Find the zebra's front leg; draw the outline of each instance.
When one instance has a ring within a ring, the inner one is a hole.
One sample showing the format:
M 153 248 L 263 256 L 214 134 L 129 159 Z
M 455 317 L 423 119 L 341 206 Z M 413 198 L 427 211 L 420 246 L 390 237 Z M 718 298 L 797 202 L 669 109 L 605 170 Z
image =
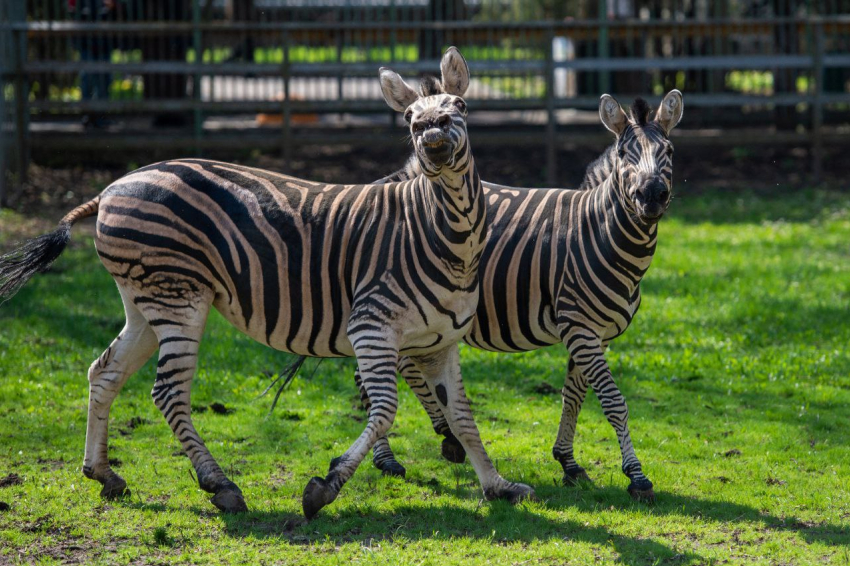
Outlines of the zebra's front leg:
M 582 481 L 591 481 L 585 470 L 578 464 L 574 457 L 573 445 L 577 424 L 577 419 L 587 392 L 588 383 L 572 359 L 570 359 L 566 378 L 562 393 L 562 413 L 559 428 L 558 435 L 553 448 L 553 456 L 562 466 L 564 474 L 562 481 L 564 485 L 576 485 Z
M 373 453 L 373 464 L 386 476 L 406 477 L 406 469 L 397 461 L 389 443 L 387 436 L 381 436 L 375 443 L 372 449 Z M 355 370 L 355 382 L 360 392 L 362 406 L 368 415 L 371 407 L 371 403 L 362 382 L 359 369 Z
M 653 483 L 643 474 L 641 464 L 635 453 L 628 426 L 628 408 L 624 398 L 614 380 L 604 355 L 604 348 L 598 338 L 591 334 L 570 333 L 565 339 L 565 343 L 578 369 L 593 389 L 599 400 L 606 418 L 616 432 L 622 456 L 622 471 L 631 480 L 627 491 L 636 500 L 654 501 Z
M 452 432 L 444 414 L 439 405 L 436 397 L 429 387 L 421 372 L 409 357 L 405 357 L 400 360 L 399 371 L 413 392 L 428 415 L 436 434 L 444 436 L 441 446 L 441 452 L 444 458 L 453 463 L 463 463 L 466 455 L 464 448 Z
M 456 344 L 437 353 L 411 358 L 421 372 L 430 389 L 434 392 L 442 412 L 452 432 L 462 445 L 474 468 L 481 484 L 486 500 L 503 499 L 516 503 L 524 499 L 534 497 L 534 490 L 525 484 L 509 482 L 500 476 L 486 452 L 470 409 L 461 378 L 458 349 Z
M 348 481 L 379 438 L 384 437 L 392 424 L 397 410 L 397 397 L 396 366 L 398 358 L 395 335 L 389 331 L 380 332 L 377 336 L 374 330 L 349 336 L 357 358 L 362 387 L 370 404 L 367 424 L 365 430 L 344 454 L 331 461 L 328 474 L 325 478 L 313 477 L 306 486 L 302 498 L 302 505 L 305 516 L 308 520 L 315 516 L 321 509 L 335 500 L 344 484 Z
M 198 310 L 179 316 L 172 312 L 161 313 L 155 328 L 159 343 L 159 357 L 156 380 L 151 393 L 154 401 L 168 423 L 193 465 L 201 489 L 213 494 L 211 501 L 217 508 L 228 513 L 244 512 L 248 510 L 241 491 L 224 473 L 211 454 L 194 427 L 191 416 L 190 394 L 191 384 L 196 370 L 198 350 L 206 320 L 208 306 L 200 306 Z
M 126 323 L 125 327 L 109 347 L 91 366 L 88 373 L 89 387 L 89 399 L 85 453 L 83 472 L 86 477 L 96 480 L 103 486 L 100 495 L 108 499 L 119 497 L 128 494 L 126 481 L 111 469 L 108 459 L 108 425 L 111 406 L 128 379 L 151 357 L 157 346 L 156 336 L 134 304 L 122 293 L 125 305 Z

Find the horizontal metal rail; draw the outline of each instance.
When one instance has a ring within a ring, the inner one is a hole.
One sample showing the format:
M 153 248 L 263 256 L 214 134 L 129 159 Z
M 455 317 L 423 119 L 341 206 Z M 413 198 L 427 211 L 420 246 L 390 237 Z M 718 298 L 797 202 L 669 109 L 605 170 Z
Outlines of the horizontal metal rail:
M 755 26 L 771 26 L 795 24 L 814 25 L 850 25 L 850 15 L 836 15 L 827 17 L 814 16 L 705 19 L 675 20 L 645 20 L 633 19 L 550 21 L 504 22 L 451 21 L 339 22 L 328 21 L 316 22 L 262 22 L 240 21 L 191 23 L 186 21 L 108 22 L 48 21 L 7 22 L 0 24 L 0 32 L 4 29 L 29 32 L 48 32 L 52 34 L 71 34 L 85 32 L 112 33 L 116 32 L 139 33 L 185 33 L 198 29 L 204 32 L 219 32 L 234 33 L 260 31 L 294 31 L 305 30 L 336 31 L 421 30 L 464 31 L 480 29 L 491 29 L 539 31 L 545 30 L 564 31 L 578 29 L 595 29 L 602 25 L 611 28 L 619 27 L 637 29 L 668 28 L 672 29 L 703 28 L 736 26 L 745 29 L 751 29 Z
M 30 102 L 29 106 L 34 110 L 51 113 L 110 112 L 138 113 L 161 112 L 179 112 L 199 109 L 213 113 L 281 113 L 282 102 L 269 100 L 204 101 L 187 99 L 161 99 L 157 100 L 61 101 L 39 100 Z M 727 94 L 686 94 L 688 107 L 761 107 L 794 106 L 800 104 L 814 104 L 816 96 L 809 94 L 779 93 L 768 96 Z M 320 114 L 343 113 L 378 114 L 388 112 L 386 103 L 381 100 L 365 99 L 344 99 L 340 100 L 292 100 L 289 104 L 290 112 L 297 114 Z M 508 110 L 545 110 L 546 98 L 534 99 L 470 99 L 470 106 L 473 111 Z M 558 98 L 554 100 L 555 109 L 596 109 L 599 103 L 598 97 L 586 97 Z M 850 104 L 850 93 L 824 93 L 819 99 L 824 105 Z M 647 96 L 648 103 L 657 104 L 661 98 Z
M 121 63 L 78 61 L 65 62 L 55 61 L 34 61 L 23 64 L 24 73 L 104 73 L 108 72 L 132 74 L 156 73 L 161 74 L 198 74 L 203 75 L 280 77 L 287 70 L 290 77 L 372 77 L 377 71 L 375 63 L 297 63 L 286 66 L 279 64 L 257 64 L 235 63 L 206 64 L 160 61 L 132 63 Z M 814 64 L 814 55 L 765 55 L 761 56 L 727 56 L 703 57 L 579 59 L 552 63 L 555 68 L 582 71 L 620 71 L 722 69 L 748 70 L 755 69 L 777 69 L 808 68 Z M 540 60 L 520 61 L 469 61 L 470 72 L 481 74 L 506 73 L 534 73 L 541 74 L 547 70 L 547 62 Z M 417 62 L 399 62 L 391 64 L 394 71 L 404 74 L 414 74 L 434 70 L 438 62 L 425 60 Z M 825 67 L 850 67 L 850 55 L 825 55 L 822 62 Z

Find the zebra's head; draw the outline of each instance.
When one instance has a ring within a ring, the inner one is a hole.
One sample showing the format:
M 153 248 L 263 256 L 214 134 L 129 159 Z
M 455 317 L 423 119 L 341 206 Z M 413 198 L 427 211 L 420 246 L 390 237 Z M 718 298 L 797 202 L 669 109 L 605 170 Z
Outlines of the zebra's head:
M 668 138 L 670 132 L 679 122 L 683 113 L 683 99 L 680 91 L 672 90 L 664 98 L 654 117 L 650 119 L 650 108 L 644 100 L 639 98 L 635 101 L 628 116 L 616 100 L 607 93 L 601 97 L 599 111 L 601 119 L 606 128 L 617 135 L 614 174 L 625 197 L 626 205 L 639 221 L 647 225 L 657 223 L 666 211 L 670 202 L 672 190 L 672 165 L 673 147 Z
M 424 173 L 432 177 L 442 174 L 444 166 L 461 174 L 469 166 L 466 122 L 467 106 L 462 97 L 469 85 L 469 71 L 467 63 L 456 47 L 449 47 L 441 61 L 441 80 L 431 77 L 422 78 L 419 94 L 403 80 L 398 74 L 387 68 L 381 68 L 380 75 L 383 97 L 390 107 L 402 113 L 409 126 L 415 154 Z

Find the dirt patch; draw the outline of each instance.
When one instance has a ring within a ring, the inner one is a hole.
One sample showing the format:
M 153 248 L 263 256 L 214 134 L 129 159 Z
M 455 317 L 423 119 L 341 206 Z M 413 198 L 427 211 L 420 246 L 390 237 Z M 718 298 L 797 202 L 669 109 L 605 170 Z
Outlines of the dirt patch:
M 119 427 L 119 433 L 123 436 L 127 436 L 131 434 L 134 430 L 140 426 L 144 425 L 151 424 L 151 421 L 138 416 L 134 416 L 129 420 L 121 427 Z
M 0 479 L 0 488 L 4 488 L 22 484 L 24 479 L 16 473 L 11 473 L 6 476 Z
M 282 487 L 288 483 L 294 475 L 284 464 L 278 464 L 276 470 L 271 474 L 270 480 L 273 490 Z
M 57 470 L 64 468 L 65 464 L 64 460 L 54 459 L 48 459 L 39 457 L 36 461 L 38 464 L 42 466 L 42 471 Z
M 543 395 L 552 395 L 560 393 L 560 391 L 549 383 L 544 381 L 542 381 L 533 387 L 533 392 Z
M 224 415 L 230 414 L 234 412 L 234 409 L 226 407 L 223 403 L 215 402 L 210 404 L 209 408 L 212 412 L 217 414 Z

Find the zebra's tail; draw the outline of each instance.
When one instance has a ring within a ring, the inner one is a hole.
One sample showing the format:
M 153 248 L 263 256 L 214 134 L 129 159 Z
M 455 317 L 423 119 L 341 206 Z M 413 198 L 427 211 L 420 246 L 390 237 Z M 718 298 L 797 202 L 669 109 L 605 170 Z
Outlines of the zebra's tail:
M 273 411 L 282 393 L 294 379 L 307 358 L 307 356 L 297 356 L 295 360 L 288 365 L 282 370 L 278 374 L 264 391 L 258 397 L 263 397 L 272 389 L 279 384 L 278 388 L 272 403 L 269 413 Z M 311 379 L 318 367 L 318 363 L 310 376 Z M 321 363 L 322 359 L 318 361 Z
M 11 298 L 34 274 L 46 271 L 65 249 L 70 239 L 71 226 L 80 219 L 94 215 L 98 209 L 100 197 L 98 196 L 68 213 L 60 222 L 58 227 L 54 231 L 23 242 L 15 249 L 5 254 L 0 257 L 0 304 Z

